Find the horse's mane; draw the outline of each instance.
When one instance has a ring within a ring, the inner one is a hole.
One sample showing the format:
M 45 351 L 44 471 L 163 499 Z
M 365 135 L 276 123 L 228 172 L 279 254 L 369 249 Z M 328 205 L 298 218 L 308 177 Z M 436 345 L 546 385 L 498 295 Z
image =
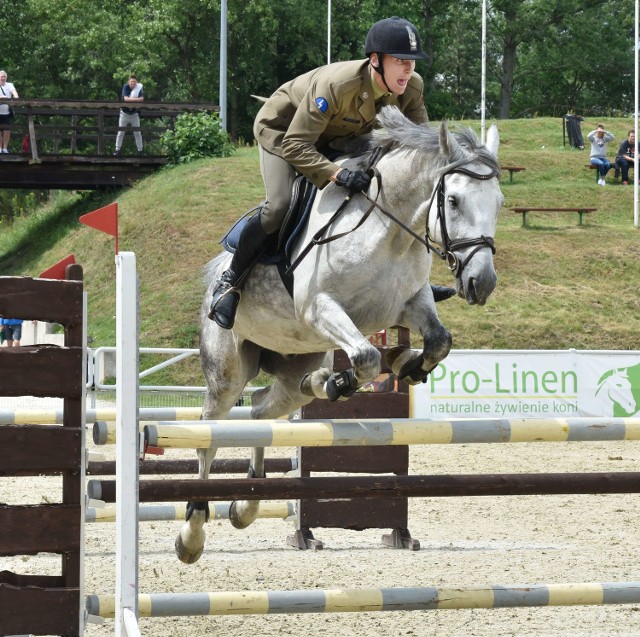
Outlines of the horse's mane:
M 353 145 L 349 147 L 349 152 L 354 155 L 369 155 L 378 149 L 384 154 L 396 150 L 402 150 L 414 153 L 414 159 L 422 164 L 433 161 L 433 157 L 437 157 L 437 168 L 454 168 L 477 160 L 499 173 L 500 167 L 497 159 L 479 140 L 474 131 L 469 128 L 458 127 L 451 133 L 457 142 L 450 157 L 443 157 L 440 152 L 440 128 L 425 124 L 415 124 L 405 117 L 397 107 L 388 106 L 381 109 L 377 116 L 381 128 L 374 130 L 370 135 L 354 139 Z

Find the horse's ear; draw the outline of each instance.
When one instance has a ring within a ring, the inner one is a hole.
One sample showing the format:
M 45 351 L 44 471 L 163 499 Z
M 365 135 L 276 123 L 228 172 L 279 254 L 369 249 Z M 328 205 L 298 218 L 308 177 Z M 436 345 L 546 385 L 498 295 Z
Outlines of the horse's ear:
M 453 136 L 449 133 L 446 120 L 444 118 L 441 123 L 439 139 L 440 150 L 441 154 L 448 158 L 452 156 L 453 152 L 457 146 L 457 142 Z
M 499 138 L 499 133 L 498 129 L 497 124 L 494 123 L 489 129 L 487 135 L 487 139 L 486 146 L 489 151 L 496 157 L 498 156 Z

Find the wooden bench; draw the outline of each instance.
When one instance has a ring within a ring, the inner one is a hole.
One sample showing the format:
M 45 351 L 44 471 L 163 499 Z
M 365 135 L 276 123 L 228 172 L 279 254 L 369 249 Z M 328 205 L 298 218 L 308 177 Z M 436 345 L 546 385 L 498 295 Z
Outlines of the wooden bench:
M 504 171 L 506 170 L 509 171 L 509 183 L 512 184 L 513 182 L 513 173 L 523 171 L 527 169 L 523 167 L 513 166 L 501 166 L 501 170 Z
M 600 178 L 600 175 L 598 170 L 599 166 L 594 164 L 589 164 L 585 166 L 592 170 L 596 170 L 595 180 L 596 184 Z M 614 176 L 615 179 L 617 179 L 619 175 L 619 170 L 616 165 L 615 162 L 612 162 L 612 167 L 613 167 L 615 171 Z
M 553 208 L 531 207 L 516 207 L 511 209 L 515 213 L 522 214 L 522 226 L 526 227 L 526 218 L 527 212 L 574 212 L 578 213 L 579 217 L 578 225 L 583 225 L 583 214 L 597 211 L 597 208 L 589 208 L 585 207 L 577 208 Z

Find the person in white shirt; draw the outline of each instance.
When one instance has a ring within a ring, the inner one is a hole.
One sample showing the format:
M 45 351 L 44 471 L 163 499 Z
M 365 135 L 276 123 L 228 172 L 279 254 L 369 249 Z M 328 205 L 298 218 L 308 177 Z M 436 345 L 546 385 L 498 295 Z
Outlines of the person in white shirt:
M 9 100 L 19 97 L 14 85 L 7 81 L 8 76 L 6 71 L 0 69 L 0 101 L 0 117 L 0 153 L 8 154 L 8 147 L 10 136 L 10 128 L 13 118 L 11 114 L 11 110 L 9 104 Z
M 598 181 L 598 185 L 605 186 L 605 178 L 608 172 L 612 167 L 612 163 L 606 158 L 607 148 L 607 144 L 614 139 L 614 135 L 605 129 L 604 125 L 599 124 L 597 128 L 588 134 L 588 138 L 591 143 L 591 150 L 590 163 L 598 166 L 599 173 L 600 177 Z
M 122 154 L 122 145 L 125 134 L 124 128 L 130 126 L 136 129 L 140 129 L 140 113 L 139 109 L 128 107 L 121 107 L 119 119 L 119 129 L 116 138 L 114 157 Z M 122 87 L 121 98 L 123 102 L 140 102 L 144 101 L 143 85 L 138 82 L 135 75 L 130 75 L 128 82 Z M 142 135 L 140 130 L 134 130 L 134 137 L 137 149 L 139 155 L 144 155 Z

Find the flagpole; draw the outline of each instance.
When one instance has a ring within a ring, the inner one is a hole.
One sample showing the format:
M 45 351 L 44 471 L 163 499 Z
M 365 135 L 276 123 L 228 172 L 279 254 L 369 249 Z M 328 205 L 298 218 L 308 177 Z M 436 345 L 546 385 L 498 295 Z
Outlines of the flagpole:
M 638 210 L 638 176 L 637 172 L 638 162 L 638 125 L 639 93 L 638 83 L 639 75 L 639 62 L 638 58 L 639 38 L 639 0 L 635 0 L 635 17 L 634 50 L 634 130 L 635 134 L 634 153 L 634 225 L 637 229 L 639 225 Z
M 220 86 L 219 93 L 219 101 L 221 126 L 223 130 L 227 131 L 227 0 L 221 0 L 220 40 L 220 58 L 219 81 Z
M 331 0 L 328 0 L 327 5 L 327 64 L 331 64 L 331 15 L 332 11 L 331 4 Z
M 487 0 L 483 0 L 482 7 L 482 42 L 481 65 L 481 143 L 485 144 L 485 129 L 486 125 L 485 120 L 486 84 L 486 15 L 487 9 L 486 4 Z

